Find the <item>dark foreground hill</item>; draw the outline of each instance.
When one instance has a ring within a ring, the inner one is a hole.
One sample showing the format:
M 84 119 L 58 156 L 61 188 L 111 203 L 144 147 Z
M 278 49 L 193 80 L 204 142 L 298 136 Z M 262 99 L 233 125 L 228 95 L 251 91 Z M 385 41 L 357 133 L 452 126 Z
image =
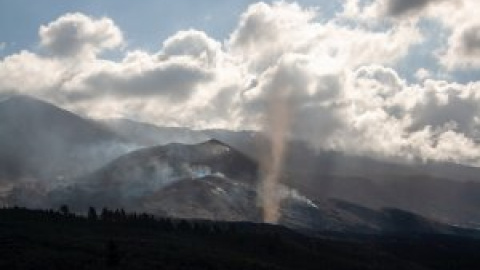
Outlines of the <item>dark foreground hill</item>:
M 115 212 L 105 211 L 98 217 L 92 214 L 87 218 L 51 211 L 35 211 L 15 208 L 0 210 L 0 269 L 203 269 L 437 269 L 480 269 L 480 259 L 477 254 L 480 249 L 480 240 L 456 236 L 438 235 L 380 235 L 374 236 L 334 235 L 324 235 L 316 238 L 296 233 L 283 227 L 264 224 L 242 223 L 230 223 L 168 219 L 156 220 L 147 215 L 130 215 L 120 211 Z

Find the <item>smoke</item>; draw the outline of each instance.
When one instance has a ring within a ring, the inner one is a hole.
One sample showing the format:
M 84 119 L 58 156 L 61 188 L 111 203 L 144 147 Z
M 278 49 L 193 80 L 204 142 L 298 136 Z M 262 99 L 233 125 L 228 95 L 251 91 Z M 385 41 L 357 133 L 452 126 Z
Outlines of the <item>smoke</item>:
M 261 201 L 263 208 L 263 216 L 264 222 L 271 223 L 276 223 L 279 218 L 279 211 L 281 199 L 279 193 L 278 184 L 280 179 L 286 152 L 286 141 L 290 125 L 291 119 L 290 115 L 291 109 L 288 102 L 288 95 L 291 88 L 285 88 L 284 91 L 272 91 L 269 99 L 267 102 L 267 113 L 264 126 L 264 132 L 270 140 L 271 144 L 261 159 L 261 171 L 262 175 L 261 188 Z
M 140 145 L 143 147 L 147 147 L 159 145 L 166 145 L 171 143 L 194 144 L 204 142 L 210 139 L 210 136 L 199 130 L 193 130 L 188 128 L 178 127 L 162 127 L 142 122 L 134 121 L 126 119 L 117 118 L 113 119 L 102 120 L 102 124 L 129 141 Z

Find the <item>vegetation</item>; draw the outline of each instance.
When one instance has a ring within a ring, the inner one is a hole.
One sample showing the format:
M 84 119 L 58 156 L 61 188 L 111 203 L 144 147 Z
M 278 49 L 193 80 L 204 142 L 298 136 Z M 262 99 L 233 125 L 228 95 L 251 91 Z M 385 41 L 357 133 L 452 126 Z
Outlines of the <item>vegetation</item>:
M 127 213 L 121 209 L 116 210 L 102 209 L 99 215 L 94 207 L 89 209 L 85 217 L 70 212 L 67 206 L 62 206 L 59 211 L 47 210 L 30 210 L 22 208 L 8 208 L 0 210 L 0 269 L 209 269 L 474 269 L 479 269 L 480 260 L 476 254 L 480 248 L 480 240 L 451 236 L 432 235 L 418 236 L 371 236 L 325 235 L 318 237 L 311 237 L 291 231 L 282 227 L 265 224 L 216 222 L 198 220 L 194 221 L 155 217 L 144 213 Z

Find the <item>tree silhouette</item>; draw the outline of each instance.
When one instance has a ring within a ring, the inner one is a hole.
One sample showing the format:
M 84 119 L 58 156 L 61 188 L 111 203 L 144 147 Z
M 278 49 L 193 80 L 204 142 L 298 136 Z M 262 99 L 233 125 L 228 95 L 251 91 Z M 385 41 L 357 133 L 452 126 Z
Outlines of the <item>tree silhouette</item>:
M 94 207 L 89 207 L 88 214 L 88 220 L 92 221 L 96 221 L 98 218 L 97 212 L 96 211 Z
M 110 220 L 111 214 L 111 213 L 107 208 L 103 208 L 101 214 L 101 219 L 104 221 Z
M 67 205 L 61 205 L 60 209 L 59 210 L 61 214 L 65 216 L 69 216 L 70 215 L 70 211 Z

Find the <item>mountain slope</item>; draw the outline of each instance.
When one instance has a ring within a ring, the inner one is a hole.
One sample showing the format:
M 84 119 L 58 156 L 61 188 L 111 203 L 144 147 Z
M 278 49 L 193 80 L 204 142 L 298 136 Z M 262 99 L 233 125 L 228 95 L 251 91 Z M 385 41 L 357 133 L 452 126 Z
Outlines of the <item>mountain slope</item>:
M 85 119 L 65 110 L 56 107 L 46 102 L 27 96 L 13 96 L 0 102 L 0 183 L 7 183 L 14 182 L 20 179 L 39 179 L 51 181 L 60 178 L 66 178 L 83 173 L 104 164 L 109 159 L 125 152 L 125 141 L 109 130 L 90 120 Z
M 130 141 L 143 146 L 148 147 L 173 143 L 193 144 L 205 141 L 212 138 L 201 131 L 193 130 L 188 128 L 178 127 L 162 127 L 146 123 L 125 119 L 109 119 L 107 120 L 101 120 L 99 123 L 103 126 L 111 130 L 117 134 Z
M 87 203 L 103 206 L 123 206 L 130 209 L 135 209 L 143 207 L 143 200 L 169 184 L 179 180 L 200 178 L 211 175 L 233 179 L 238 182 L 254 184 L 257 179 L 257 164 L 241 153 L 217 140 L 210 140 L 203 143 L 193 145 L 173 144 L 142 149 L 127 154 L 117 159 L 95 172 L 75 180 L 76 184 L 64 189 L 59 189 L 50 196 L 55 200 L 61 202 L 67 200 L 72 202 L 72 206 L 83 210 Z
M 297 190 L 312 200 L 322 200 L 328 198 L 337 198 L 376 209 L 387 207 L 396 208 L 414 212 L 431 218 L 452 224 L 461 224 L 465 226 L 480 227 L 480 168 L 471 167 L 458 164 L 431 161 L 426 163 L 405 164 L 359 156 L 348 155 L 344 153 L 332 151 L 315 151 L 306 144 L 298 141 L 290 141 L 287 146 L 286 160 L 284 166 L 282 180 L 284 184 Z M 259 145 L 264 147 L 269 142 L 258 133 L 211 131 L 210 135 L 219 137 L 254 159 L 258 159 L 262 150 Z
M 403 164 L 361 156 L 356 156 L 334 151 L 316 151 L 303 142 L 295 141 L 288 142 L 283 177 L 283 183 L 297 190 L 313 200 L 323 200 L 327 198 L 337 198 L 376 209 L 387 207 L 398 208 L 413 212 L 450 223 L 479 227 L 480 221 L 480 169 L 451 163 L 430 161 L 426 163 Z M 268 140 L 258 132 L 249 131 L 205 130 L 202 133 L 227 143 L 254 160 L 258 160 L 261 154 L 268 146 Z M 142 129 L 141 125 L 137 125 L 137 129 Z
M 90 206 L 98 207 L 123 208 L 129 211 L 144 211 L 160 216 L 191 219 L 202 219 L 226 221 L 241 221 L 262 222 L 262 211 L 257 190 L 258 180 L 258 168 L 256 163 L 233 148 L 217 140 L 210 141 L 194 145 L 172 144 L 138 150 L 125 155 L 115 160 L 97 172 L 77 180 L 74 185 L 56 190 L 48 195 L 56 207 L 62 204 L 67 204 L 76 211 L 84 211 Z M 407 232 L 438 233 L 455 233 L 454 228 L 408 212 L 392 209 L 375 210 L 341 200 L 321 199 L 311 199 L 300 192 L 280 184 L 277 191 L 281 199 L 279 224 L 300 230 L 313 231 L 327 231 L 365 233 Z

